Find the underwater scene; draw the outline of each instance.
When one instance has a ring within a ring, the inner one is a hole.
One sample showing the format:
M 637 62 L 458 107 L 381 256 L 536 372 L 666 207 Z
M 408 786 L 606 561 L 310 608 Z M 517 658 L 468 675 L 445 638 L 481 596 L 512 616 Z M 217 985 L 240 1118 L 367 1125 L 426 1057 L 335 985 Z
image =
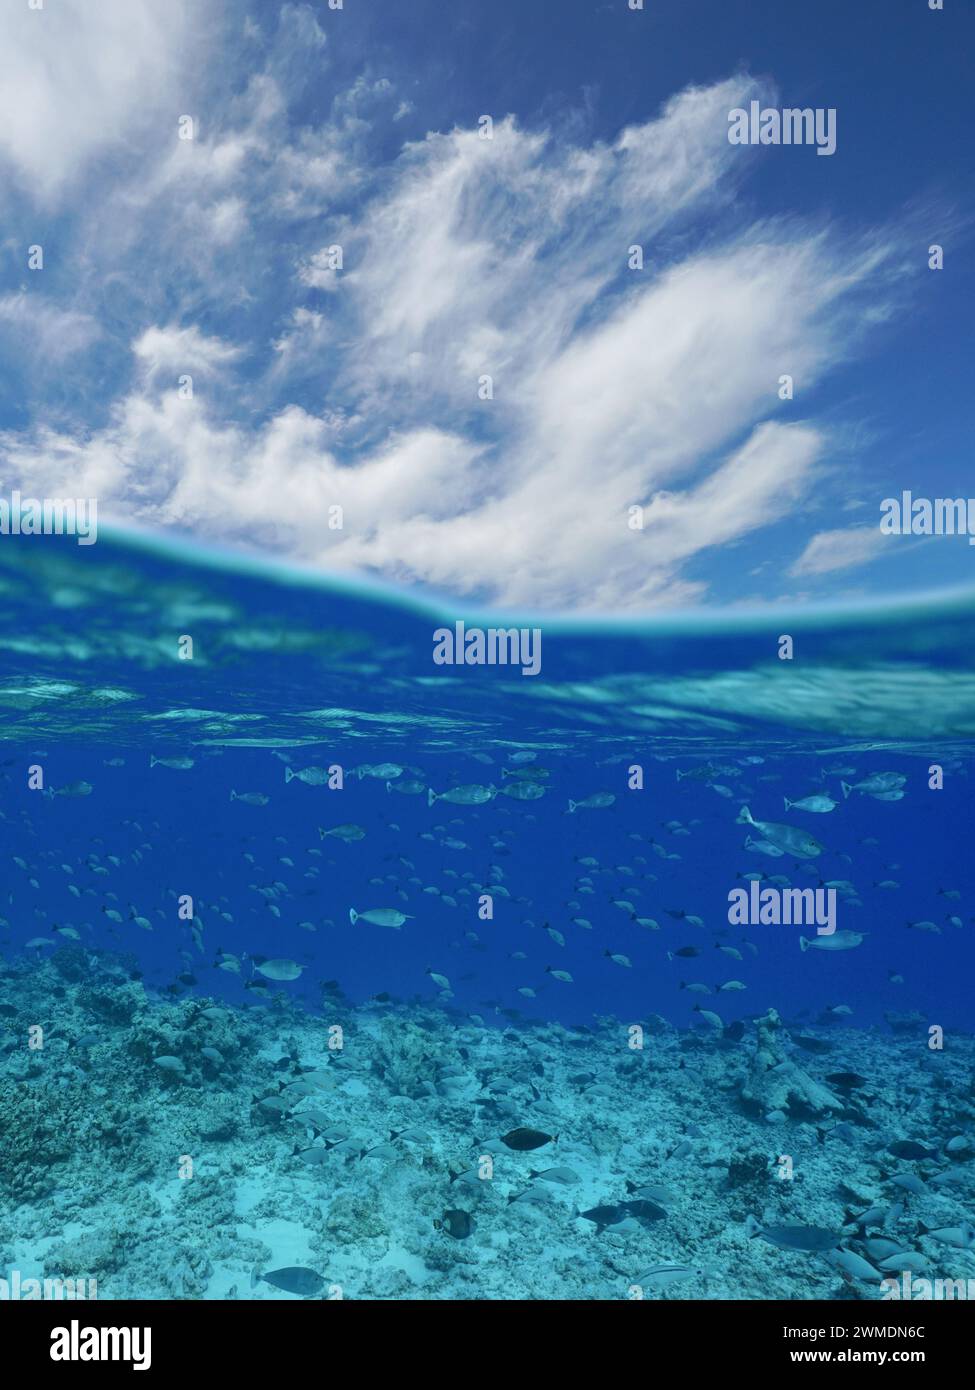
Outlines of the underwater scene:
M 65 539 L 6 538 L 0 551 L 0 1276 L 84 1282 L 97 1299 L 882 1300 L 904 1279 L 975 1280 L 975 884 L 970 807 L 975 701 L 971 592 L 901 603 L 636 618 L 619 622 L 507 619 L 117 531 L 88 551 Z M 525 663 L 465 663 L 470 636 L 509 628 Z

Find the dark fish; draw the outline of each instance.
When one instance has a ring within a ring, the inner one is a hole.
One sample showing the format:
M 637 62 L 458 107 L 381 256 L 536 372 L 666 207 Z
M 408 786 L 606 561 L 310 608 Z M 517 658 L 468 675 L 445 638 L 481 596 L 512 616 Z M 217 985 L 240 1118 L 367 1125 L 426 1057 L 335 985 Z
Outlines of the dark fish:
M 826 1079 L 828 1083 L 838 1089 L 845 1090 L 857 1089 L 867 1084 L 867 1079 L 854 1072 L 838 1072 L 827 1075 Z
M 251 1279 L 251 1287 L 255 1286 L 258 1282 L 265 1282 L 281 1290 L 303 1297 L 309 1297 L 318 1294 L 325 1285 L 325 1279 L 313 1270 L 303 1267 L 287 1267 L 261 1274 L 255 1266 Z
M 443 1214 L 442 1219 L 433 1221 L 435 1228 L 442 1230 L 447 1234 L 456 1239 L 464 1239 L 469 1237 L 475 1228 L 475 1223 L 471 1213 L 458 1209 L 448 1209 Z
M 557 1142 L 559 1135 L 554 1136 L 528 1128 L 517 1128 L 502 1137 L 501 1142 L 511 1149 L 517 1151 L 532 1151 L 552 1142 Z
M 637 1199 L 623 1203 L 627 1215 L 633 1217 L 644 1224 L 667 1218 L 667 1213 L 664 1209 L 654 1202 L 646 1199 Z
M 667 1212 L 654 1202 L 644 1199 L 636 1199 L 614 1204 L 601 1205 L 578 1213 L 581 1218 L 591 1221 L 601 1230 L 615 1225 L 628 1218 L 634 1219 L 645 1225 L 651 1222 L 667 1218 Z
M 888 1153 L 895 1157 L 905 1159 L 921 1159 L 937 1157 L 937 1151 L 928 1149 L 913 1141 L 896 1141 L 888 1146 Z
M 791 1034 L 794 1043 L 809 1052 L 818 1054 L 832 1051 L 832 1044 L 826 1040 L 818 1038 L 812 1035 L 802 1034 Z
M 627 1214 L 623 1204 L 608 1204 L 595 1207 L 583 1212 L 577 1213 L 581 1218 L 591 1221 L 601 1229 L 607 1226 L 614 1225 L 623 1220 Z

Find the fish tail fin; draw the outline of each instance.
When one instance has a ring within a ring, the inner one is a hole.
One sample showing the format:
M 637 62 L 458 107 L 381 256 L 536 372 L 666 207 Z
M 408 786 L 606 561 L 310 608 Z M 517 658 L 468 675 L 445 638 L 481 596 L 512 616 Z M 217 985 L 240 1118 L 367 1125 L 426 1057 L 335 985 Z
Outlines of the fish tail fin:
M 230 797 L 230 801 L 237 799 L 237 794 L 235 790 L 231 788 Z
M 157 760 L 155 759 L 154 755 L 150 754 L 150 760 L 149 764 L 151 770 L 156 764 Z
M 568 809 L 569 813 L 574 813 L 576 809 L 577 803 L 570 799 L 569 798 L 568 805 Z
M 285 767 L 285 781 L 287 785 L 290 781 L 294 778 L 296 774 L 290 767 Z
M 259 1265 L 255 1264 L 251 1270 L 250 1279 L 250 1286 L 252 1289 L 257 1286 L 262 1277 L 259 1269 Z
M 506 768 L 502 768 L 501 772 L 502 780 L 505 776 L 509 776 L 511 775 Z
M 916 1235 L 923 1235 L 928 1234 L 930 1229 L 920 1220 L 917 1223 Z
M 799 940 L 800 944 L 800 948 L 802 952 L 806 952 L 809 948 L 809 939 L 800 936 Z
M 844 800 L 848 798 L 852 789 L 851 785 L 846 782 L 841 780 L 841 788 L 843 792 Z
M 735 823 L 754 824 L 752 816 L 749 807 L 745 804 L 741 809 L 736 821 Z
M 432 807 L 437 799 L 437 795 L 431 787 L 428 787 L 427 791 L 428 807 Z
M 789 800 L 788 798 L 784 797 L 784 806 L 786 811 L 788 811 L 794 803 Z
M 349 912 L 350 924 L 355 925 L 359 915 L 354 908 L 350 908 Z

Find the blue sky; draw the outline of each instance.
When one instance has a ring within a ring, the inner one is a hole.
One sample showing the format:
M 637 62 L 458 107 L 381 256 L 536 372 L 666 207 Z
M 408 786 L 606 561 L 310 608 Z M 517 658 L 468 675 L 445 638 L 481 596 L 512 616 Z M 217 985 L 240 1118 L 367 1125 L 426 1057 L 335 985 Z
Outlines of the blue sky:
M 880 537 L 880 501 L 908 487 L 918 496 L 975 496 L 971 482 L 971 5 L 954 0 L 932 13 L 926 0 L 819 0 L 811 7 L 764 0 L 648 0 L 642 13 L 621 0 L 452 0 L 346 0 L 341 11 L 319 4 L 48 0 L 41 12 L 7 0 L 0 18 L 0 265 L 0 492 L 98 497 L 100 516 L 492 604 L 580 610 L 845 599 L 970 581 L 975 553 L 961 538 Z M 727 112 L 755 98 L 765 107 L 835 107 L 837 149 L 731 146 Z M 928 270 L 930 244 L 945 246 L 945 270 Z M 27 270 L 28 246 L 44 246 L 44 270 Z M 794 376 L 794 400 L 778 399 L 781 375 Z M 643 270 L 627 267 L 631 245 L 644 247 Z M 177 138 L 183 115 L 193 117 L 193 140 Z M 643 506 L 643 530 L 629 527 L 630 507 Z

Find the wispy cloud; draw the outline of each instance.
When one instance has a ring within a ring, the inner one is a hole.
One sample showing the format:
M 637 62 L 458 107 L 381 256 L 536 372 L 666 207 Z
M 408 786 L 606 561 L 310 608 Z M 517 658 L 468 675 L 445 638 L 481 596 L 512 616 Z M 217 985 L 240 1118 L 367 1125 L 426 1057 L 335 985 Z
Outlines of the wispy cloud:
M 880 531 L 878 526 L 862 526 L 821 532 L 812 537 L 799 557 L 789 570 L 792 576 L 815 576 L 848 569 L 866 564 L 878 557 L 889 543 Z
M 745 76 L 677 93 L 656 116 L 601 142 L 498 118 L 491 140 L 458 128 L 399 144 L 408 104 L 393 75 L 367 73 L 331 95 L 327 111 L 311 123 L 296 113 L 310 76 L 328 64 L 330 42 L 308 6 L 284 5 L 272 22 L 248 23 L 220 111 L 195 98 L 196 138 L 177 141 L 175 105 L 160 117 L 138 169 L 123 157 L 101 171 L 96 198 L 71 193 L 74 170 L 112 149 L 118 128 L 133 131 L 135 100 L 126 81 L 103 92 L 102 138 L 65 139 L 49 124 L 28 147 L 0 145 L 25 178 L 43 164 L 37 199 L 76 198 L 77 229 L 63 256 L 75 280 L 70 305 L 54 297 L 47 311 L 71 351 L 74 397 L 52 420 L 38 397 L 32 423 L 0 437 L 0 467 L 7 480 L 39 490 L 97 494 L 103 512 L 275 550 L 300 559 L 515 604 L 591 607 L 682 603 L 708 596 L 699 559 L 794 517 L 824 469 L 831 431 L 778 394 L 783 373 L 800 383 L 800 398 L 859 347 L 864 304 L 884 318 L 891 246 L 798 222 L 745 217 L 741 195 L 753 154 L 727 142 L 727 110 L 769 92 Z M 146 86 L 147 106 L 160 98 L 186 19 L 177 5 L 171 29 L 157 35 L 146 3 L 106 4 L 101 28 L 74 19 L 57 42 L 77 43 L 82 69 L 98 73 L 98 45 L 131 45 L 133 71 L 158 42 L 161 75 Z M 807 575 L 838 567 L 844 542 L 816 537 L 792 572 Z M 22 15 L 14 32 L 18 53 L 35 52 Z M 0 323 L 19 313 L 19 297 L 0 300 Z M 176 389 L 185 374 L 195 377 L 192 400 Z M 91 388 L 106 377 L 119 383 L 107 396 Z M 194 48 L 194 82 L 208 64 Z M 633 246 L 642 248 L 643 269 L 631 268 Z

